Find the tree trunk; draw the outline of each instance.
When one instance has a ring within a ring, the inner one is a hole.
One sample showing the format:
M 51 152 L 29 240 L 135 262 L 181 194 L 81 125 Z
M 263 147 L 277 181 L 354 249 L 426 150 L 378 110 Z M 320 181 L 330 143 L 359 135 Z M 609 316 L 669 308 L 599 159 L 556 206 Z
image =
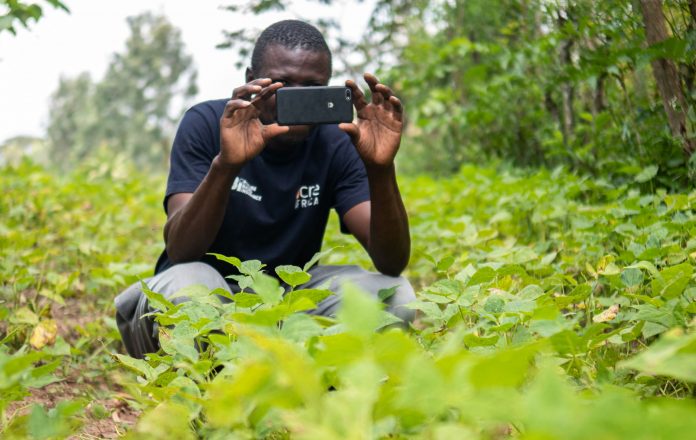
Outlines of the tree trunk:
M 684 67 L 686 71 L 684 78 L 685 86 L 685 92 L 687 96 L 691 95 L 694 87 L 694 83 L 696 79 L 696 60 L 692 59 L 690 62 L 684 63 Z M 688 32 L 694 32 L 696 29 L 696 0 L 691 0 L 689 3 L 689 8 L 691 19 L 688 25 Z
M 570 148 L 570 139 L 574 130 L 574 108 L 575 88 L 570 78 L 566 78 L 561 87 L 561 125 L 564 142 L 566 148 Z M 574 40 L 568 36 L 566 40 L 562 42 L 560 49 L 560 53 L 561 69 L 572 65 L 572 49 L 574 44 Z M 569 19 L 570 11 L 565 11 L 568 17 L 563 17 L 563 11 L 557 10 L 558 29 L 562 29 Z
M 660 58 L 651 62 L 653 72 L 673 136 L 682 140 L 682 147 L 685 153 L 690 156 L 696 149 L 696 140 L 687 138 L 687 117 L 688 107 L 681 86 L 681 82 L 678 70 L 671 60 Z M 647 41 L 650 46 L 657 44 L 669 38 L 668 32 L 665 23 L 661 0 L 640 0 L 641 12 L 642 12 Z
M 604 111 L 606 108 L 604 96 L 605 94 L 605 81 L 607 77 L 606 72 L 602 72 L 597 79 L 597 81 L 594 96 L 594 104 L 593 108 L 595 116 L 600 113 Z

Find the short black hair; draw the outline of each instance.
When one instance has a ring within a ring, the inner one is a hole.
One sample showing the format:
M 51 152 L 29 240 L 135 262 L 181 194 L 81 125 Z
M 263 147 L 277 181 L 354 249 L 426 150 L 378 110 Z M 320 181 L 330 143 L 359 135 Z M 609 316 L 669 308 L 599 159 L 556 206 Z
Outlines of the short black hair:
M 293 49 L 300 48 L 306 50 L 326 53 L 328 57 L 330 72 L 332 67 L 331 53 L 323 36 L 317 28 L 305 22 L 298 20 L 284 20 L 275 23 L 266 28 L 260 35 L 255 44 L 252 54 L 251 65 L 251 69 L 255 76 L 259 74 L 264 55 L 268 46 L 277 45 L 289 49 Z

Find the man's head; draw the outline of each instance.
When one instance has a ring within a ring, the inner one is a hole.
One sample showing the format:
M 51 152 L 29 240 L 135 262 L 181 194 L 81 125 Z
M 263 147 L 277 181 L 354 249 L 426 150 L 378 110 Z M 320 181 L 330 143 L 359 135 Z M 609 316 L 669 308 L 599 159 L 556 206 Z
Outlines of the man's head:
M 328 71 L 330 76 L 332 65 L 331 53 L 321 32 L 313 26 L 307 23 L 297 20 L 285 20 L 273 24 L 267 28 L 261 33 L 256 42 L 252 53 L 251 66 L 251 73 L 257 78 L 261 77 L 268 48 L 274 46 L 290 50 L 301 50 L 325 55 L 328 62 Z
M 251 65 L 246 72 L 246 82 L 261 78 L 269 78 L 276 82 L 282 82 L 285 87 L 302 86 L 318 86 L 327 85 L 331 76 L 331 53 L 321 33 L 313 26 L 304 22 L 296 20 L 286 20 L 275 23 L 264 30 L 257 40 L 252 55 Z M 301 143 L 308 136 L 311 126 L 293 126 L 290 133 L 276 137 L 269 142 L 269 146 L 287 146 Z M 265 124 L 272 123 L 275 119 L 275 97 L 272 97 L 262 109 L 260 119 Z

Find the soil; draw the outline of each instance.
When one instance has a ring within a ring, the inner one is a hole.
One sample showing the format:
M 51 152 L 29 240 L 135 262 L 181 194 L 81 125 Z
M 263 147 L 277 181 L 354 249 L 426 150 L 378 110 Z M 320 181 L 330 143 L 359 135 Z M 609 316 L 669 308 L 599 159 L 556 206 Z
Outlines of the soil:
M 140 415 L 139 411 L 131 407 L 127 399 L 127 395 L 103 380 L 86 381 L 77 379 L 78 371 L 73 371 L 72 375 L 64 380 L 31 391 L 31 395 L 19 402 L 13 403 L 8 407 L 7 412 L 9 419 L 29 413 L 34 404 L 42 405 L 47 410 L 56 406 L 59 402 L 67 400 L 84 399 L 90 402 L 80 417 L 82 428 L 78 433 L 70 438 L 79 439 L 106 438 L 118 438 L 134 425 Z
M 79 417 L 81 427 L 78 433 L 68 438 L 77 439 L 90 439 L 117 438 L 123 436 L 136 422 L 141 412 L 130 405 L 127 394 L 111 379 L 107 373 L 85 375 L 85 365 L 74 365 L 66 375 L 57 374 L 62 380 L 30 391 L 30 395 L 18 402 L 11 403 L 6 410 L 8 420 L 29 413 L 35 403 L 41 405 L 47 410 L 52 408 L 62 401 L 78 399 L 89 402 Z M 65 307 L 54 303 L 51 307 L 51 317 L 57 322 L 57 333 L 71 345 L 82 336 L 79 329 L 84 329 L 89 323 L 101 318 L 100 311 L 95 310 L 95 304 L 85 304 L 84 298 L 65 297 Z

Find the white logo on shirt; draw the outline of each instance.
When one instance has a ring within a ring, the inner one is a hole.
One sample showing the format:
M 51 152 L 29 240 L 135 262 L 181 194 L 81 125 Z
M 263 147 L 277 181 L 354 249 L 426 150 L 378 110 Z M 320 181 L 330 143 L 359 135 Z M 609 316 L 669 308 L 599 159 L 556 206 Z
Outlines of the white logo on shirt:
M 316 184 L 314 185 L 306 185 L 302 186 L 297 190 L 296 195 L 295 209 L 306 208 L 319 205 L 320 185 Z
M 231 190 L 239 192 L 248 196 L 257 201 L 262 201 L 262 196 L 258 194 L 255 194 L 257 187 L 252 185 L 245 179 L 240 177 L 236 177 L 232 185 Z

